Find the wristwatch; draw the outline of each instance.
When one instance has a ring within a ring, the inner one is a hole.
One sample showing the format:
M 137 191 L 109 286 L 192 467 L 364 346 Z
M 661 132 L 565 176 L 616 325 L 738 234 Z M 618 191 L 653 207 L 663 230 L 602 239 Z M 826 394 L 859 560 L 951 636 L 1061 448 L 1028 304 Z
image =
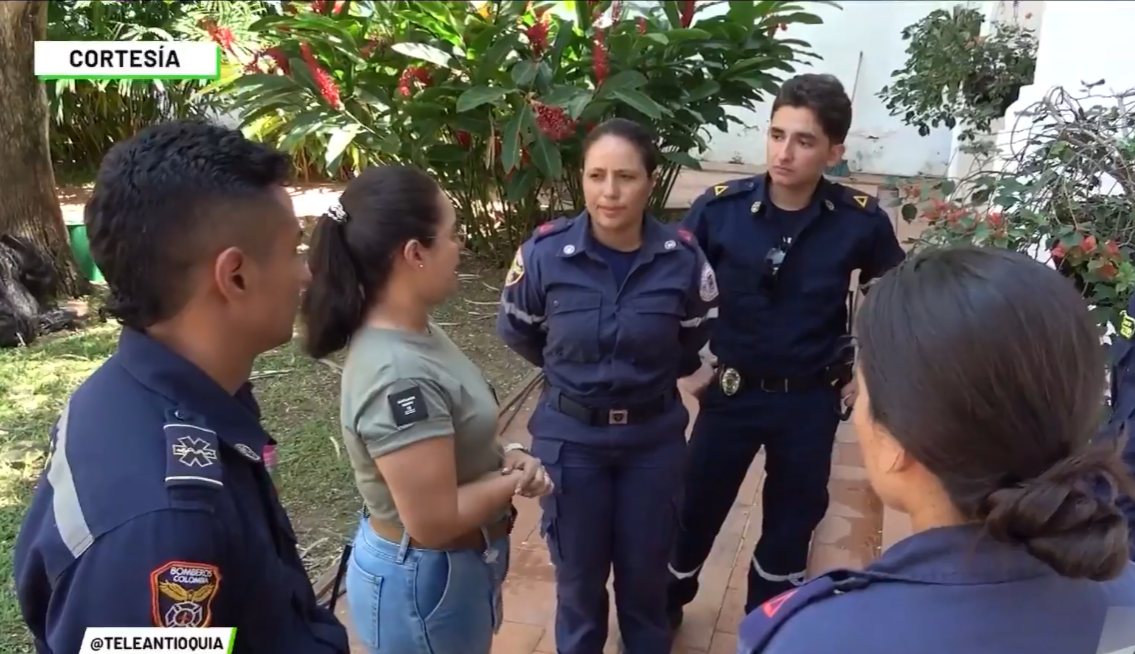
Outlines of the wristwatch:
M 526 447 L 519 443 L 514 442 L 508 444 L 504 446 L 503 451 L 506 454 L 513 451 L 519 451 L 525 454 L 530 454 L 529 450 Z

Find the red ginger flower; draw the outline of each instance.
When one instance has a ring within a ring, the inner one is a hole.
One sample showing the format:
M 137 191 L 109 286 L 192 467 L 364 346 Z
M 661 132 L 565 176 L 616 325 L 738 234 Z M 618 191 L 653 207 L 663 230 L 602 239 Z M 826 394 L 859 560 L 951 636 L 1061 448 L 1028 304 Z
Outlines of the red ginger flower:
M 688 28 L 692 22 L 695 8 L 695 4 L 694 0 L 685 0 L 682 4 L 680 16 L 680 20 L 682 28 Z
M 546 14 L 542 17 L 540 22 L 535 23 L 527 28 L 526 33 L 535 58 L 539 59 L 542 53 L 547 50 L 549 29 Z
M 290 65 L 287 55 L 279 48 L 274 47 L 266 50 L 263 54 L 271 59 L 275 67 L 285 74 L 285 75 L 290 74 Z
M 596 87 L 601 86 L 607 77 L 609 70 L 609 63 L 608 52 L 604 40 L 604 36 L 602 32 L 597 32 L 594 38 L 592 47 L 593 61 L 593 71 L 595 78 Z
M 309 44 L 305 43 L 300 45 L 302 57 L 310 69 L 322 96 L 332 107 L 339 109 L 343 107 L 340 97 L 339 90 L 331 76 L 317 61 Z
M 409 97 L 413 93 L 412 82 L 416 81 L 422 86 L 428 86 L 432 81 L 429 71 L 422 67 L 418 66 L 409 66 L 402 72 L 399 82 L 399 93 L 405 97 Z
M 574 135 L 576 128 L 576 121 L 571 119 L 563 108 L 558 106 L 545 104 L 534 100 L 531 104 L 536 116 L 536 124 L 538 129 L 553 141 L 561 141 Z

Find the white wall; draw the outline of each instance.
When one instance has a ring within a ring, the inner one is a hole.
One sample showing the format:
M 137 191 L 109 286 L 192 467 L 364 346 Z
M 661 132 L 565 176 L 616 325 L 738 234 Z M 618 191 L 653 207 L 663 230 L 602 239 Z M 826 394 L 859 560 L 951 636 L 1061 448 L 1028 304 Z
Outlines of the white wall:
M 794 25 L 781 35 L 810 42 L 814 52 L 824 57 L 810 66 L 798 67 L 797 72 L 822 72 L 837 75 L 853 98 L 853 124 L 848 139 L 847 161 L 851 172 L 899 176 L 942 175 L 946 173 L 951 151 L 951 130 L 942 127 L 921 138 L 916 129 L 902 124 L 901 117 L 891 117 L 876 93 L 891 81 L 891 72 L 903 67 L 907 57 L 900 31 L 935 10 L 961 4 L 980 7 L 982 2 L 922 1 L 871 1 L 843 0 L 840 8 L 804 3 L 804 8 L 821 16 L 825 22 L 820 25 Z M 715 129 L 709 135 L 710 150 L 701 157 L 704 161 L 765 165 L 765 138 L 771 107 L 771 98 L 753 111 L 733 111 L 748 127 L 732 126 L 727 134 Z M 719 4 L 705 13 L 725 12 L 728 8 Z

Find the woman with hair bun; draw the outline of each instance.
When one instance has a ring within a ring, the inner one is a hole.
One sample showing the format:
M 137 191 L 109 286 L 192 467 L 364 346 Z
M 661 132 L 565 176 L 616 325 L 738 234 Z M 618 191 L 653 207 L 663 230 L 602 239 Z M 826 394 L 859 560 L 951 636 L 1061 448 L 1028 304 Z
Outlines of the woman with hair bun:
M 1135 570 L 1128 560 L 1127 525 L 1114 500 L 1116 491 L 1132 489 L 1116 443 L 1091 444 L 1100 422 L 1105 385 L 1106 355 L 1084 300 L 1066 278 L 1023 255 L 999 249 L 953 248 L 921 253 L 878 280 L 858 315 L 859 391 L 853 419 L 870 483 L 885 504 L 910 516 L 914 534 L 891 547 L 864 571 L 835 570 L 767 602 L 744 619 L 739 633 L 739 654 L 855 654 L 1018 653 L 1089 654 L 1128 650 L 1135 645 Z M 1095 492 L 1102 480 L 1113 492 Z

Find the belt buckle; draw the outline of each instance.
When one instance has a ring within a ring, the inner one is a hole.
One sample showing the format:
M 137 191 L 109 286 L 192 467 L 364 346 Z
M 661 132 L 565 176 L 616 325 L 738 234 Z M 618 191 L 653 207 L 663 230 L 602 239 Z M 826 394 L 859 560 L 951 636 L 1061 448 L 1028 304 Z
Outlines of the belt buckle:
M 624 409 L 613 409 L 608 411 L 608 423 L 612 425 L 626 425 L 628 421 L 628 410 Z
M 727 367 L 723 369 L 720 378 L 720 385 L 725 396 L 733 396 L 739 391 L 741 384 L 741 375 L 736 369 Z
M 760 382 L 760 388 L 763 392 L 770 393 L 788 393 L 788 378 L 781 379 L 782 383 L 777 385 L 780 388 L 771 388 L 766 385 L 766 381 L 763 377 Z

